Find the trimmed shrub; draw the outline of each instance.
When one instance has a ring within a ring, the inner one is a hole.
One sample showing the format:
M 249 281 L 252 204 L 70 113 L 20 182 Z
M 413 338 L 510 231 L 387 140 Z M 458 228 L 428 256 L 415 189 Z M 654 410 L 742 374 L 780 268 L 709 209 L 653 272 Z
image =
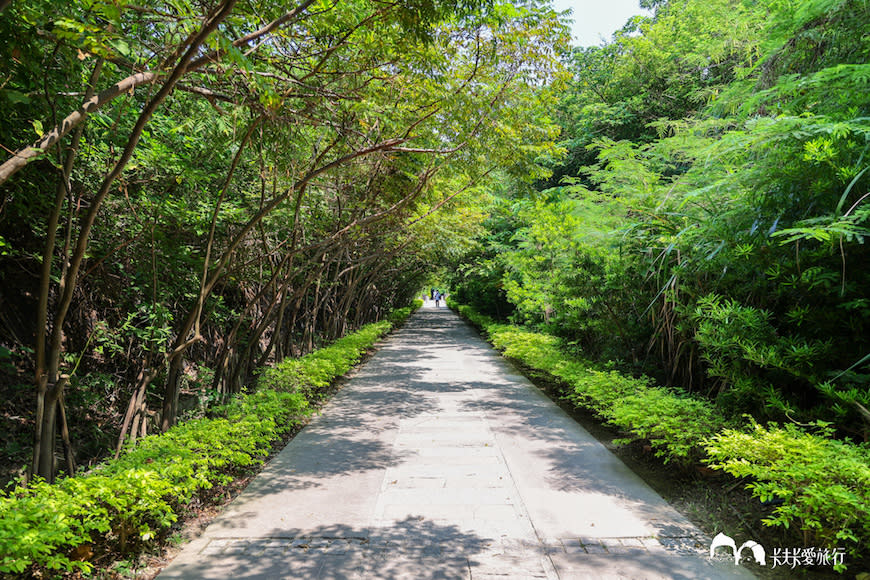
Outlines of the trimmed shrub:
M 454 305 L 451 302 L 451 308 L 454 308 L 459 314 L 482 332 L 486 332 L 488 327 L 496 323 L 491 317 L 479 313 L 469 306 L 465 305 Z
M 125 553 L 135 544 L 152 540 L 176 521 L 180 510 L 196 495 L 218 484 L 228 483 L 233 477 L 263 462 L 273 441 L 300 421 L 308 412 L 308 403 L 301 394 L 264 391 L 237 397 L 234 402 L 216 410 L 220 417 L 198 419 L 177 425 L 164 434 L 145 437 L 116 460 L 106 462 L 80 477 L 64 478 L 52 486 L 42 481 L 0 495 L 0 573 L 21 573 L 34 564 L 53 570 L 89 572 L 93 564 L 79 559 L 76 548 L 90 544 Z
M 506 325 L 499 325 L 461 305 L 459 312 L 485 329 L 494 345 L 510 357 L 533 369 L 546 372 L 567 385 L 571 391 L 564 397 L 577 405 L 590 409 L 609 422 L 638 437 L 648 440 L 662 459 L 684 462 L 701 460 L 738 478 L 751 478 L 747 488 L 762 501 L 777 500 L 782 502 L 763 523 L 767 526 L 796 527 L 803 531 L 805 544 L 813 542 L 834 550 L 847 544 L 850 555 L 861 557 L 870 543 L 870 445 L 832 439 L 829 432 L 811 434 L 793 425 L 763 427 L 753 422 L 747 430 L 735 429 L 712 403 L 661 387 L 652 386 L 649 379 L 628 377 L 618 372 L 595 369 L 590 363 L 570 358 L 558 349 L 558 341 L 553 337 Z M 840 572 L 846 565 L 835 566 Z
M 262 374 L 258 392 L 236 396 L 230 403 L 213 409 L 211 418 L 201 418 L 176 425 L 165 434 L 147 436 L 128 449 L 117 460 L 109 461 L 78 477 L 64 478 L 52 486 L 42 480 L 0 494 L 0 573 L 21 574 L 33 566 L 62 571 L 88 573 L 94 568 L 79 549 L 96 544 L 103 550 L 129 551 L 133 545 L 151 541 L 170 527 L 192 499 L 217 485 L 225 484 L 263 462 L 275 440 L 298 424 L 310 411 L 309 398 L 357 363 L 369 347 L 393 326 L 389 320 L 368 325 L 325 348 L 298 359 L 289 359 Z M 403 322 L 411 312 L 409 307 L 390 319 Z
M 571 391 L 564 397 L 577 405 L 591 410 L 612 424 L 640 438 L 649 440 L 656 453 L 666 462 L 674 460 L 685 462 L 696 461 L 703 456 L 702 442 L 723 427 L 725 422 L 711 403 L 660 387 L 651 386 L 649 379 L 628 377 L 618 372 L 595 370 L 589 362 L 575 360 L 559 350 L 559 338 L 509 325 L 496 324 L 488 317 L 480 315 L 466 306 L 459 306 L 459 312 L 484 329 L 493 345 L 505 355 L 536 371 L 543 371 L 567 385 Z
M 299 358 L 287 358 L 273 367 L 265 369 L 259 377 L 259 388 L 293 392 L 303 392 L 306 396 L 313 397 L 321 395 L 324 388 L 330 385 L 333 380 L 345 373 L 357 363 L 372 344 L 392 328 L 392 322 L 385 320 L 364 326 L 354 333 L 346 336 L 325 347 Z
M 760 501 L 781 500 L 782 504 L 775 508 L 771 516 L 763 520 L 765 525 L 787 528 L 795 526 L 805 533 L 805 542 L 818 542 L 833 548 L 847 544 L 852 555 L 858 556 L 870 543 L 870 447 L 830 438 L 827 433 L 811 434 L 793 425 L 764 427 L 753 422 L 749 431 L 727 429 L 711 438 L 706 447 L 711 468 L 725 471 L 735 477 L 751 477 L 754 481 L 747 486 Z
M 388 320 L 392 323 L 394 327 L 398 327 L 402 326 L 410 315 L 415 311 L 423 306 L 424 302 L 419 299 L 412 300 L 412 305 L 407 307 L 393 310 L 388 316 Z
M 77 546 L 91 542 L 84 505 L 78 504 L 63 487 L 50 485 L 44 481 L 35 481 L 27 488 L 21 487 L 0 496 L 0 568 L 1 573 L 22 573 L 34 563 L 56 570 L 88 572 L 93 566 L 89 563 L 71 559 L 66 552 Z
M 666 463 L 671 460 L 677 460 L 683 462 L 698 462 L 703 456 L 702 443 L 724 426 L 725 422 L 711 403 L 659 387 L 646 387 L 615 401 L 605 416 L 612 423 L 629 431 L 636 436 L 648 440 L 653 448 L 656 455 L 662 457 Z

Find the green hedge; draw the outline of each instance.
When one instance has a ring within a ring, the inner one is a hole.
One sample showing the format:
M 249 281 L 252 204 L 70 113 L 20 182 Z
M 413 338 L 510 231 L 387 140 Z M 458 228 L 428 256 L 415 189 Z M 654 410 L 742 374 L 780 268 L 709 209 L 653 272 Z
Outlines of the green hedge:
M 776 499 L 782 501 L 763 522 L 766 526 L 795 527 L 803 531 L 808 544 L 830 548 L 845 548 L 852 557 L 868 557 L 867 548 L 870 544 L 870 445 L 832 439 L 830 432 L 811 433 L 792 425 L 762 427 L 751 421 L 740 426 L 724 417 L 713 403 L 672 390 L 652 385 L 649 379 L 628 377 L 616 371 L 597 369 L 592 363 L 572 358 L 560 351 L 557 338 L 513 326 L 499 324 L 466 306 L 458 306 L 460 314 L 484 331 L 496 348 L 529 368 L 547 373 L 568 386 L 566 398 L 578 406 L 590 409 L 613 425 L 640 438 L 647 439 L 664 460 L 686 463 L 701 461 L 737 477 L 749 477 L 751 481 L 747 486 L 761 501 Z
M 406 307 L 393 310 L 388 316 L 388 320 L 396 327 L 403 325 L 409 316 L 415 311 L 423 306 L 424 304 L 423 300 L 418 299 L 414 299 L 411 306 Z
M 422 306 L 422 301 L 416 299 L 412 306 L 393 310 L 385 320 L 367 325 L 351 335 L 346 336 L 323 348 L 297 359 L 288 358 L 273 367 L 266 368 L 259 377 L 259 387 L 281 391 L 302 392 L 309 397 L 319 396 L 324 388 L 330 385 L 335 378 L 344 374 L 358 362 L 370 346 L 380 337 L 394 327 L 401 326 L 414 310 Z
M 362 327 L 359 331 L 342 338 L 330 345 L 299 358 L 287 358 L 273 367 L 265 369 L 259 379 L 259 388 L 296 392 L 302 392 L 308 397 L 318 396 L 324 388 L 330 385 L 335 378 L 344 374 L 354 366 L 374 342 L 392 328 L 393 324 L 388 319 Z
M 796 527 L 804 532 L 809 540 L 831 548 L 844 547 L 854 557 L 867 557 L 870 544 L 870 447 L 866 444 L 856 444 L 831 438 L 829 433 L 813 434 L 792 425 L 763 427 L 753 422 L 746 430 L 725 430 L 709 440 L 706 448 L 711 467 L 723 470 L 736 477 L 749 477 L 753 482 L 748 486 L 761 501 L 778 500 L 783 501 L 763 523 L 767 525 L 787 528 Z
M 145 437 L 116 460 L 107 462 L 78 477 L 65 478 L 52 485 L 41 480 L 0 494 L 0 573 L 23 573 L 33 566 L 54 570 L 90 572 L 94 564 L 76 558 L 76 549 L 92 544 L 101 550 L 125 551 L 156 538 L 173 524 L 191 500 L 216 485 L 225 484 L 264 461 L 273 443 L 310 413 L 309 400 L 336 377 L 347 372 L 376 340 L 410 315 L 412 307 L 393 312 L 389 320 L 371 324 L 303 358 L 287 360 L 261 374 L 259 391 L 238 396 L 229 404 L 214 409 L 212 417 L 193 420 L 175 426 L 164 434 Z
M 564 397 L 576 405 L 590 409 L 610 423 L 640 438 L 649 440 L 657 455 L 663 458 L 665 462 L 676 460 L 682 462 L 698 461 L 703 455 L 703 442 L 724 426 L 726 422 L 711 403 L 689 397 L 678 392 L 651 385 L 649 380 L 632 378 L 615 371 L 596 370 L 591 363 L 573 359 L 559 350 L 557 338 L 510 325 L 497 324 L 466 306 L 458 306 L 459 313 L 486 332 L 493 345 L 507 356 L 532 369 L 545 372 L 567 385 L 570 391 Z
M 271 442 L 290 429 L 308 413 L 308 403 L 302 394 L 263 391 L 243 396 L 218 411 L 222 416 L 194 420 L 175 426 L 164 434 L 145 437 L 115 461 L 110 461 L 81 476 L 62 479 L 52 486 L 42 480 L 0 495 L 0 573 L 22 573 L 33 565 L 57 570 L 90 572 L 91 562 L 75 559 L 74 549 L 87 544 L 98 545 L 101 549 L 125 552 L 134 545 L 154 539 L 176 521 L 180 512 L 194 496 L 241 473 L 262 461 L 269 451 Z

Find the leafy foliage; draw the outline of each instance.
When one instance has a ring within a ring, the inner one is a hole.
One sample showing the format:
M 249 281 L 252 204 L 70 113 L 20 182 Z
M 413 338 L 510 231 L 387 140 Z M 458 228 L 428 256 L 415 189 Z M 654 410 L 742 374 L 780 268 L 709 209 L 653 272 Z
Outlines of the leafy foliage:
M 308 402 L 299 394 L 262 391 L 240 397 L 238 401 L 219 410 L 223 417 L 197 419 L 178 425 L 165 434 L 146 437 L 117 460 L 102 465 L 87 474 L 63 479 L 55 485 L 42 483 L 15 489 L 0 498 L 0 553 L 3 557 L 0 571 L 20 573 L 34 565 L 56 570 L 92 570 L 93 563 L 69 556 L 78 546 L 95 545 L 101 550 L 127 552 L 136 544 L 154 540 L 176 521 L 179 513 L 195 494 L 201 494 L 262 462 L 272 442 L 305 416 Z
M 754 481 L 748 486 L 761 501 L 782 500 L 782 504 L 775 508 L 772 515 L 764 520 L 765 525 L 787 528 L 794 526 L 803 531 L 808 544 L 818 542 L 831 547 L 849 546 L 850 554 L 860 557 L 870 538 L 870 494 L 870 448 L 830 438 L 830 431 L 823 428 L 820 434 L 808 433 L 791 424 L 784 427 L 753 425 L 748 431 L 725 430 L 711 439 L 707 446 L 711 467 L 723 470 L 736 477 L 750 477 Z
M 314 396 L 325 387 L 332 383 L 335 378 L 344 374 L 358 361 L 374 341 L 392 327 L 391 321 L 382 321 L 364 326 L 352 335 L 345 336 L 332 344 L 297 359 L 288 358 L 273 367 L 268 368 L 261 374 L 259 382 L 260 388 L 291 392 L 302 392 L 309 398 Z M 408 311 L 397 314 L 395 318 L 407 317 Z
M 720 404 L 733 410 L 749 412 L 762 396 L 767 396 L 765 404 L 782 412 L 795 412 L 795 408 L 782 398 L 788 395 L 798 395 L 794 391 L 790 392 L 783 386 L 778 389 L 771 388 L 773 384 L 788 385 L 797 382 L 802 386 L 819 382 L 812 369 L 819 365 L 824 356 L 829 354 L 830 342 L 812 341 L 782 335 L 771 324 L 771 313 L 760 309 L 742 306 L 733 301 L 725 301 L 713 295 L 699 299 L 692 318 L 696 326 L 695 336 L 702 358 L 708 363 L 707 374 L 724 379 L 723 388 L 719 395 Z
M 479 228 L 483 187 L 496 169 L 516 176 L 539 170 L 534 157 L 554 154 L 557 127 L 546 113 L 565 77 L 560 59 L 568 34 L 558 15 L 546 4 L 455 0 L 420 0 L 385 4 L 366 0 L 332 3 L 194 2 L 90 2 L 70 6 L 39 0 L 6 5 L 0 25 L 0 57 L 10 64 L 0 85 L 0 140 L 6 153 L 0 163 L 0 278 L 17 282 L 3 286 L 2 297 L 18 315 L 0 326 L 0 342 L 22 361 L 3 383 L 33 382 L 38 403 L 7 413 L 36 423 L 31 471 L 50 480 L 57 472 L 54 450 L 64 435 L 53 423 L 58 406 L 70 407 L 65 471 L 75 471 L 74 447 L 84 461 L 95 460 L 124 442 L 173 425 L 189 405 L 199 409 L 240 392 L 263 363 L 299 357 L 408 305 L 432 267 L 460 251 Z M 81 401 L 102 394 L 89 377 L 110 377 L 116 386 L 108 395 L 100 443 L 91 445 L 95 427 Z M 320 360 L 321 376 L 332 374 L 331 362 Z M 209 385 L 196 375 L 200 368 L 210 369 Z
M 374 342 L 393 326 L 389 321 L 371 324 L 323 349 L 265 371 L 259 391 L 237 395 L 230 403 L 212 409 L 212 416 L 178 424 L 164 434 L 147 436 L 126 450 L 119 459 L 105 463 L 80 476 L 64 478 L 55 485 L 40 481 L 0 494 L 0 573 L 21 573 L 35 566 L 53 570 L 90 572 L 93 562 L 75 557 L 76 547 L 91 545 L 103 550 L 124 552 L 159 538 L 179 517 L 194 497 L 207 497 L 209 489 L 227 483 L 262 463 L 274 441 L 300 423 L 311 411 L 309 401 L 319 399 L 323 386 L 351 368 Z M 411 312 L 410 307 L 395 314 L 394 320 L 404 320 Z
M 690 463 L 698 460 L 702 455 L 702 443 L 724 426 L 726 422 L 716 408 L 708 402 L 661 387 L 652 386 L 649 379 L 634 379 L 614 370 L 597 369 L 592 363 L 572 357 L 561 350 L 559 339 L 554 336 L 530 331 L 516 326 L 498 324 L 465 305 L 459 305 L 459 312 L 475 324 L 484 329 L 493 345 L 509 357 L 536 371 L 542 371 L 567 386 L 566 399 L 579 406 L 590 409 L 610 423 L 638 438 L 648 440 L 663 460 Z
M 563 92 L 558 110 L 566 156 L 544 158 L 554 175 L 520 196 L 516 185 L 500 184 L 491 215 L 500 216 L 509 205 L 513 219 L 479 236 L 483 249 L 471 253 L 453 271 L 493 272 L 489 278 L 453 277 L 456 294 L 472 305 L 500 290 L 509 303 L 500 316 L 556 335 L 588 357 L 615 360 L 635 374 L 648 374 L 714 401 L 724 415 L 751 413 L 761 420 L 833 421 L 839 434 L 870 438 L 870 422 L 866 420 L 868 331 L 867 256 L 867 152 L 870 105 L 865 88 L 867 37 L 857 31 L 867 24 L 867 6 L 853 2 L 811 2 L 799 4 L 676 0 L 655 4 L 653 16 L 632 21 L 605 46 L 574 51 L 573 85 Z
M 560 351 L 558 338 L 498 323 L 462 304 L 458 309 L 463 316 L 486 331 L 493 345 L 528 368 L 544 372 L 568 386 L 566 399 L 595 413 L 634 437 L 646 439 L 664 460 L 691 464 L 701 460 L 738 478 L 750 478 L 748 489 L 762 501 L 781 500 L 771 516 L 763 520 L 764 525 L 788 528 L 794 525 L 805 533 L 804 542 L 836 548 L 848 542 L 850 554 L 861 557 L 870 532 L 868 525 L 870 469 L 870 447 L 831 438 L 831 428 L 820 421 L 821 434 L 810 433 L 794 425 L 762 427 L 752 420 L 747 428 L 737 428 L 710 402 L 654 385 L 650 379 L 636 379 L 614 370 L 603 370 L 588 362 L 571 357 Z

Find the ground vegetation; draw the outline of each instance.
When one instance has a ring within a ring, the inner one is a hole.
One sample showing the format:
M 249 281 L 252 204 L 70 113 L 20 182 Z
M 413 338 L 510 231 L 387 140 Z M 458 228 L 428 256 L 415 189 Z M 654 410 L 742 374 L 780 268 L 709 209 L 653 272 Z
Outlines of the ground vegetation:
M 0 278 L 4 454 L 5 478 L 39 476 L 50 482 L 61 472 L 72 475 L 109 453 L 116 455 L 149 433 L 166 432 L 182 419 L 239 393 L 263 365 L 303 355 L 407 304 L 423 282 L 430 263 L 461 247 L 477 226 L 474 203 L 495 166 L 526 174 L 536 155 L 552 149 L 556 128 L 542 115 L 562 68 L 558 57 L 565 40 L 564 25 L 553 11 L 533 3 L 422 0 L 413 2 L 238 2 L 234 0 L 125 2 L 95 0 L 67 6 L 52 1 L 29 0 L 2 5 L 2 59 L 0 141 L 6 153 L 0 165 Z M 512 145 L 518 140 L 526 144 L 520 155 Z

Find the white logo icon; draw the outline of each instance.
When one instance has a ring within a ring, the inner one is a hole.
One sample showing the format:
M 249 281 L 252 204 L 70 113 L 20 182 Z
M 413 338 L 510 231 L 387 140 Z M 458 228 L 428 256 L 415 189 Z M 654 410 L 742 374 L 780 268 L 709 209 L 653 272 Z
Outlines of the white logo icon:
M 729 547 L 734 557 L 735 565 L 739 564 L 741 557 L 742 551 L 746 548 L 750 549 L 755 561 L 759 564 L 765 566 L 765 551 L 763 546 L 752 540 L 747 541 L 741 545 L 738 549 L 734 540 L 723 533 L 720 533 L 714 537 L 710 547 L 710 559 L 714 556 L 715 549 L 721 547 Z

